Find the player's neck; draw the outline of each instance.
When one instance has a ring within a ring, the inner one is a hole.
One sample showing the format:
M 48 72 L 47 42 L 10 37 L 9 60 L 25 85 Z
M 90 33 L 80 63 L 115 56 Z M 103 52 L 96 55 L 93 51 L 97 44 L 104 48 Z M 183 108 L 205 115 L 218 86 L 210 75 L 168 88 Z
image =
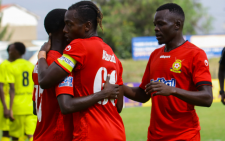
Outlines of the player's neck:
M 52 37 L 52 41 L 51 50 L 54 50 L 59 52 L 59 53 L 63 54 L 63 50 L 64 50 L 67 44 L 65 41 L 65 39 L 60 38 L 56 38 Z
M 166 42 L 165 49 L 165 50 L 163 51 L 168 52 L 182 45 L 185 41 L 183 37 L 184 36 L 179 36 L 178 38 L 174 38 L 174 39 L 167 43 Z

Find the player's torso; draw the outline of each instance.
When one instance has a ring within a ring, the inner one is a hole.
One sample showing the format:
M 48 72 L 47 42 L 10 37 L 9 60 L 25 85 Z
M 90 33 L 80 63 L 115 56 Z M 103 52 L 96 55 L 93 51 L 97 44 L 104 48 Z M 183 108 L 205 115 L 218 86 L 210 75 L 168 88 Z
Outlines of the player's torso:
M 167 139 L 173 138 L 179 134 L 184 131 L 190 134 L 194 133 L 194 135 L 199 127 L 198 117 L 194 109 L 194 105 L 189 104 L 185 102 L 174 96 L 163 96 L 159 95 L 151 98 L 152 100 L 152 104 L 151 121 L 149 131 L 149 137 L 153 140 L 156 136 L 156 140 L 165 139 L 164 137 L 168 137 Z M 193 60 L 193 56 L 195 53 L 194 49 L 190 48 L 185 48 L 181 46 L 169 52 L 164 52 L 163 48 L 156 51 L 152 54 L 150 62 L 150 81 L 158 82 L 162 82 L 170 86 L 179 88 L 190 91 L 195 91 L 197 90 L 193 81 L 192 75 L 193 67 L 192 68 Z
M 13 110 L 14 114 L 19 114 L 17 115 L 24 114 L 32 114 L 33 108 L 32 101 L 33 83 L 32 78 L 33 64 L 23 59 L 17 59 L 16 61 L 12 62 L 13 72 L 15 80 L 14 84 L 15 92 L 14 102 L 13 106 Z
M 121 71 L 120 67 L 120 63 L 116 56 L 108 45 L 101 41 L 97 41 L 91 45 L 85 44 L 84 45 L 87 51 L 86 62 L 84 66 L 80 69 L 75 68 L 74 73 L 74 77 L 75 95 L 76 97 L 89 95 L 98 92 L 102 90 L 108 73 L 110 76 L 110 83 L 115 84 L 120 83 L 117 81 L 119 77 L 118 75 Z M 117 100 L 110 99 L 106 99 L 99 102 L 93 106 L 82 112 L 76 113 L 75 112 L 74 117 L 75 131 L 77 128 L 77 131 L 82 130 L 87 133 L 89 140 L 95 138 L 99 140 L 106 140 L 104 139 L 111 140 L 109 139 L 116 140 L 125 140 L 125 135 L 124 128 L 122 120 L 117 111 L 116 104 Z M 77 135 L 77 141 L 83 137 Z M 78 124 L 76 123 L 76 119 L 81 122 Z M 112 131 L 115 134 L 111 134 Z M 75 118 L 78 116 L 80 118 Z
M 65 115 L 62 114 L 59 107 L 55 92 L 55 87 L 54 87 L 47 89 L 43 89 L 39 86 L 38 79 L 38 64 L 36 64 L 32 75 L 34 83 L 34 91 L 33 91 L 37 115 L 38 119 L 36 129 L 34 135 L 34 141 L 50 140 L 59 141 L 63 140 L 68 141 L 72 140 L 72 134 L 71 129 L 72 131 L 72 126 L 68 130 L 68 126 L 64 124 L 69 122 L 67 121 L 71 121 L 70 126 L 72 123 L 72 116 L 71 114 Z M 47 61 L 48 65 L 49 65 L 59 57 L 62 55 L 57 52 L 57 53 L 51 51 L 49 56 L 48 54 L 47 59 Z

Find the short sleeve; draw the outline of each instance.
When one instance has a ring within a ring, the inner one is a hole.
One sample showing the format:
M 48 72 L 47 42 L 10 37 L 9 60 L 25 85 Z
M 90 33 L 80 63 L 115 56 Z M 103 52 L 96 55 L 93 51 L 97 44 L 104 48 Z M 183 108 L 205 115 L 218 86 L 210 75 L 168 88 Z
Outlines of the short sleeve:
M 208 85 L 212 86 L 211 79 L 211 75 L 209 69 L 209 65 L 208 60 L 206 54 L 203 50 L 201 50 L 194 56 L 193 60 L 192 71 L 192 77 L 193 81 L 197 88 L 198 87 L 202 85 Z
M 63 53 L 63 56 L 57 59 L 56 63 L 60 66 L 66 71 L 69 73 L 72 72 L 73 68 L 80 69 L 85 65 L 85 63 L 87 52 L 85 48 L 82 44 L 80 40 L 78 38 L 78 41 L 72 41 L 65 49 Z
M 120 61 L 118 61 L 119 65 L 118 79 L 117 84 L 119 85 L 123 85 L 122 75 L 123 71 L 123 69 L 122 65 Z
M 150 84 L 150 58 L 149 60 L 146 67 L 142 80 L 142 81 L 139 87 L 143 89 L 145 89 L 145 87 L 149 82 Z
M 0 83 L 4 83 L 5 82 L 4 77 L 3 68 L 2 70 L 2 65 L 0 65 Z
M 6 73 L 7 73 L 6 77 L 7 75 L 6 79 L 6 82 L 11 83 L 15 83 L 15 77 L 13 72 L 13 68 L 10 64 L 9 66 Z
M 220 64 L 225 66 L 225 46 L 222 51 L 221 57 L 219 62 Z
M 73 87 L 74 83 L 73 82 L 73 75 L 71 74 L 67 77 L 55 87 L 56 96 L 58 96 L 62 94 L 68 94 L 74 96 Z

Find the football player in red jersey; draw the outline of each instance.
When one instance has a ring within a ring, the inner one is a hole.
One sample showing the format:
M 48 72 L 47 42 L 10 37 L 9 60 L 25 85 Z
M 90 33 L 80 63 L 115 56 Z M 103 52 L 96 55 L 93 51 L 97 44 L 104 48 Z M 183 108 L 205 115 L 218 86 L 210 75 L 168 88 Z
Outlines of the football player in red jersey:
M 98 23 L 101 27 L 102 13 L 94 3 L 90 1 L 82 1 L 71 5 L 65 15 L 65 25 L 64 29 L 65 35 L 70 44 L 65 49 L 63 55 L 48 67 L 45 58 L 46 52 L 45 47 L 49 47 L 48 43 L 44 45 L 39 54 L 38 69 L 38 80 L 42 88 L 49 88 L 62 80 L 72 72 L 73 72 L 73 82 L 74 88 L 72 98 L 70 93 L 68 96 L 69 90 L 65 91 L 64 95 L 60 95 L 57 97 L 62 113 L 66 114 L 73 113 L 73 121 L 74 125 L 73 138 L 74 141 L 81 141 L 79 140 L 88 141 L 99 140 L 116 141 L 114 140 L 122 141 L 126 141 L 124 126 L 119 113 L 122 109 L 123 103 L 123 96 L 122 89 L 117 85 L 123 85 L 122 76 L 122 67 L 121 63 L 112 50 L 101 38 L 97 36 L 97 29 Z M 111 86 L 105 81 L 108 81 L 112 84 L 116 84 Z M 106 80 L 108 75 L 110 75 L 110 79 Z M 104 89 L 102 90 L 104 84 L 105 84 Z
M 62 93 L 59 93 L 65 89 L 72 89 L 72 82 L 67 82 L 71 85 L 64 85 L 59 88 L 60 84 L 52 87 L 48 89 L 42 89 L 38 82 L 38 62 L 35 66 L 32 76 L 34 83 L 34 90 L 33 94 L 34 108 L 38 118 L 36 129 L 33 138 L 34 141 L 42 141 L 46 140 L 57 141 L 72 141 L 72 133 L 73 129 L 72 120 L 72 114 L 64 115 L 61 113 L 59 105 L 56 97 Z M 49 65 L 53 62 L 59 57 L 63 54 L 63 51 L 68 43 L 67 42 L 64 36 L 63 29 L 65 25 L 64 20 L 64 16 L 67 10 L 65 9 L 52 9 L 46 16 L 44 20 L 44 25 L 47 33 L 49 34 L 51 33 L 52 46 L 50 51 L 48 52 L 46 61 Z M 71 79 L 72 76 L 68 76 L 64 81 Z
M 188 41 L 185 41 L 183 37 L 182 32 L 185 17 L 182 9 L 179 5 L 172 3 L 161 5 L 157 10 L 154 18 L 155 34 L 159 44 L 166 44 L 162 47 L 157 49 L 151 54 L 141 83 L 139 87 L 129 88 L 131 87 L 124 86 L 124 95 L 131 99 L 144 103 L 151 98 L 152 102 L 150 125 L 148 129 L 148 140 L 155 141 L 163 140 L 172 141 L 179 140 L 196 141 L 200 141 L 200 128 L 199 119 L 194 108 L 195 105 L 198 106 L 210 107 L 212 103 L 212 89 L 211 76 L 209 70 L 209 66 L 207 57 L 204 51 Z

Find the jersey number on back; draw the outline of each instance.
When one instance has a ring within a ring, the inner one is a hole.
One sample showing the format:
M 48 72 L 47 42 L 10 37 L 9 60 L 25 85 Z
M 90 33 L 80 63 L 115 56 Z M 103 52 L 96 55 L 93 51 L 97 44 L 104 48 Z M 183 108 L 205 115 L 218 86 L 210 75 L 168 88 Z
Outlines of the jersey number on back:
M 107 77 L 107 69 L 105 67 L 101 67 L 97 72 L 96 77 L 95 75 L 94 86 L 94 93 L 101 91 L 103 87 Z M 116 70 L 113 70 L 110 75 L 110 81 L 109 79 L 110 84 L 115 84 L 117 80 Z M 109 99 L 105 99 L 102 101 L 97 102 L 102 105 L 104 105 L 108 103 Z M 110 100 L 113 105 L 114 107 L 115 105 L 115 101 L 114 99 L 110 99 Z
M 23 86 L 28 86 L 29 84 L 29 78 L 28 80 L 29 76 L 29 73 L 26 71 L 25 70 L 22 74 L 23 78 Z
M 43 89 L 38 85 L 34 85 L 35 91 L 35 96 L 36 110 L 37 115 L 39 123 L 40 121 L 41 123 L 42 115 L 42 107 L 41 109 L 42 105 L 42 97 Z M 39 102 L 38 100 L 39 98 Z

